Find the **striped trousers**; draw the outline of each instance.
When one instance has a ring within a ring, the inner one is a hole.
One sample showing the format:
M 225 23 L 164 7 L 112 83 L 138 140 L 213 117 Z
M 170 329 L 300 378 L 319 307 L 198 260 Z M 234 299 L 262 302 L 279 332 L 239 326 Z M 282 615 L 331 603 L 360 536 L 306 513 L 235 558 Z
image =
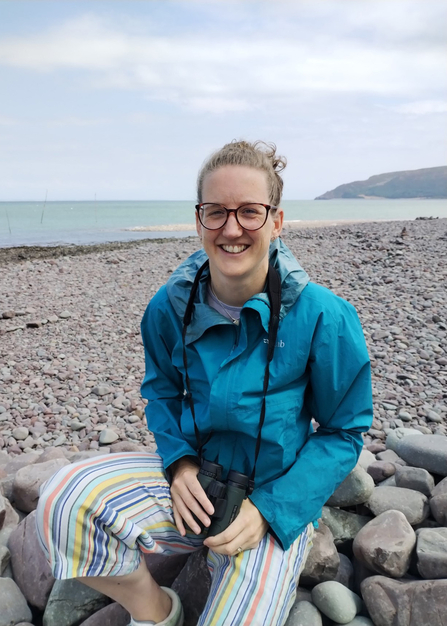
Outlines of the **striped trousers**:
M 72 464 L 61 469 L 43 485 L 36 516 L 38 536 L 56 579 L 90 576 L 123 576 L 137 569 L 143 554 L 155 553 L 169 555 L 192 552 L 201 548 L 204 537 L 190 532 L 183 538 L 175 527 L 170 490 L 160 458 L 157 454 L 131 452 L 107 455 Z M 296 587 L 312 541 L 313 527 L 310 523 L 288 550 L 284 551 L 271 534 L 267 533 L 256 549 L 245 551 L 236 556 L 224 556 L 209 550 L 207 560 L 212 582 L 209 597 L 197 626 L 279 626 L 285 623 L 296 594 Z

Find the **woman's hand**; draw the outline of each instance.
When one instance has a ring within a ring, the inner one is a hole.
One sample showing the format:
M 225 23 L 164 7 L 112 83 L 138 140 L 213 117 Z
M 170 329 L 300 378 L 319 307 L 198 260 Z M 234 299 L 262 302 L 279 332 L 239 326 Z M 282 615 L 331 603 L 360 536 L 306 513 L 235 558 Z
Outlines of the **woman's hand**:
M 253 503 L 249 499 L 245 499 L 242 504 L 239 514 L 226 530 L 219 534 L 213 537 L 206 538 L 204 544 L 215 552 L 226 555 L 235 555 L 242 551 L 252 549 L 258 546 L 259 543 L 266 533 L 268 528 L 268 523 Z
M 199 470 L 198 466 L 192 462 L 186 459 L 179 459 L 172 467 L 173 478 L 171 486 L 171 494 L 173 502 L 173 512 L 176 525 L 182 536 L 185 536 L 186 532 L 184 522 L 197 534 L 201 534 L 201 529 L 193 517 L 192 513 L 206 526 L 210 526 L 210 519 L 207 514 L 212 515 L 214 512 L 214 508 L 205 493 L 197 478 Z

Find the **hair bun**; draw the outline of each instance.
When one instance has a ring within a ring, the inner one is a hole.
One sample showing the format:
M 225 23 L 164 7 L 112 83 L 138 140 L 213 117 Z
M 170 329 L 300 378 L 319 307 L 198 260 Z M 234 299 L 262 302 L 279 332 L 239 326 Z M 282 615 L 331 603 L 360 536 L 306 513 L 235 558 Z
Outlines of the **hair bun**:
M 261 170 L 266 173 L 268 181 L 270 201 L 272 205 L 279 206 L 282 194 L 283 182 L 279 172 L 283 171 L 287 164 L 286 158 L 275 153 L 277 149 L 275 143 L 269 143 L 259 140 L 252 143 L 245 140 L 241 140 L 233 139 L 231 142 L 225 145 L 211 156 L 203 165 L 199 173 L 197 184 L 197 191 L 198 203 L 202 202 L 202 192 L 203 180 L 207 174 L 221 167 L 229 165 L 235 165 L 246 166 Z

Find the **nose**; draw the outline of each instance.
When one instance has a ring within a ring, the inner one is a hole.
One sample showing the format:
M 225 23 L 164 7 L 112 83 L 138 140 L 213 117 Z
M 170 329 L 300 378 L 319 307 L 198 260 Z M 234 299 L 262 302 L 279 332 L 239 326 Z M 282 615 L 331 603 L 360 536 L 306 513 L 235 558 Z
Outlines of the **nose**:
M 228 218 L 226 224 L 224 225 L 222 233 L 224 236 L 232 238 L 239 237 L 243 231 L 242 227 L 240 225 L 237 220 L 234 212 L 228 213 Z

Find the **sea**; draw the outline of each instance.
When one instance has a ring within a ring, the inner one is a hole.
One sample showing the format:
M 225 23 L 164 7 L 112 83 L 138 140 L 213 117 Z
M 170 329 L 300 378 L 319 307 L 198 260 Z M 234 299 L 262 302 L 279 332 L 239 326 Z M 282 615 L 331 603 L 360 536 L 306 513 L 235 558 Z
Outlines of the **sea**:
M 86 245 L 99 243 L 159 238 L 195 236 L 194 222 L 195 218 L 194 201 L 63 201 L 37 202 L 0 202 L 0 247 L 35 246 L 52 246 L 64 244 Z M 412 220 L 418 217 L 447 217 L 447 199 L 400 199 L 396 200 L 380 199 L 336 199 L 327 201 L 309 200 L 287 200 L 282 203 L 286 219 L 296 223 L 313 221 L 322 222 L 369 220 Z

